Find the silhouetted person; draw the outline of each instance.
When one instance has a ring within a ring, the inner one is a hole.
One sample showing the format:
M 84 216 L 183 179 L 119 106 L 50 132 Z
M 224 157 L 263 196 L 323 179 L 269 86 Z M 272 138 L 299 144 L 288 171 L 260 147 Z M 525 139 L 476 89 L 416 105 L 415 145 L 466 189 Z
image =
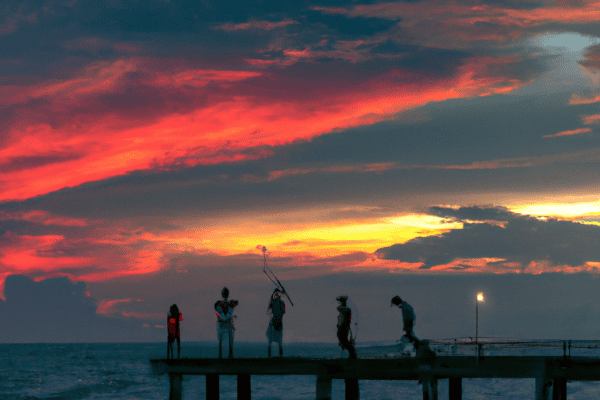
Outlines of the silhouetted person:
M 395 305 L 402 309 L 403 325 L 403 329 L 406 333 L 402 336 L 406 338 L 411 342 L 416 350 L 418 350 L 420 343 L 419 339 L 415 336 L 413 330 L 415 323 L 416 315 L 412 306 L 406 302 L 402 300 L 399 296 L 394 296 L 391 300 L 392 305 Z
M 178 358 L 180 358 L 180 321 L 184 321 L 181 313 L 180 313 L 176 304 L 173 304 L 170 308 L 170 310 L 167 316 L 168 339 L 167 346 L 167 360 L 169 357 L 174 358 L 173 344 L 176 340 L 177 342 Z
M 272 315 L 266 334 L 269 342 L 268 349 L 268 357 L 271 357 L 271 346 L 273 342 L 277 342 L 279 346 L 279 356 L 282 357 L 283 355 L 282 341 L 283 337 L 283 331 L 282 318 L 286 311 L 284 302 L 281 298 L 281 291 L 277 287 L 272 294 L 271 297 L 268 308 L 267 313 Z
M 346 296 L 340 296 L 335 299 L 339 302 L 337 309 L 339 313 L 338 315 L 337 332 L 337 337 L 342 350 L 346 349 L 349 353 L 349 358 L 356 359 L 357 357 L 355 349 L 352 343 L 348 340 L 348 335 L 350 331 L 351 317 L 351 310 L 346 304 L 348 297 Z
M 233 358 L 233 346 L 234 332 L 233 317 L 234 308 L 238 305 L 238 301 L 234 300 L 228 301 L 229 292 L 228 288 L 224 287 L 221 292 L 222 299 L 216 302 L 214 306 L 217 317 L 217 328 L 219 344 L 219 358 L 222 358 L 222 343 L 224 335 L 227 334 L 229 341 L 229 358 Z

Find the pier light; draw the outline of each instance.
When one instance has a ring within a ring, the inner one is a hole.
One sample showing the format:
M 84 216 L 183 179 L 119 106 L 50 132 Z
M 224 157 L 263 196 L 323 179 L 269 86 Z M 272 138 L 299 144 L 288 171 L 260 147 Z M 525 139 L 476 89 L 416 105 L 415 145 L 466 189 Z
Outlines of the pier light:
M 478 306 L 479 302 L 484 302 L 484 296 L 482 292 L 478 292 L 476 298 L 476 341 L 474 342 L 478 343 Z

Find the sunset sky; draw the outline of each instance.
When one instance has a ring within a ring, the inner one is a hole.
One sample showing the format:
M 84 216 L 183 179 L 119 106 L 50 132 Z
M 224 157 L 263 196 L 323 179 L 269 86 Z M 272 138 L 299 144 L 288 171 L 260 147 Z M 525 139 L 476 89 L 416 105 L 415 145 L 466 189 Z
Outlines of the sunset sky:
M 164 340 L 168 307 L 176 302 L 183 313 L 182 340 L 217 340 L 213 305 L 224 285 L 239 302 L 236 340 L 265 342 L 266 308 L 273 286 L 263 273 L 262 246 L 267 248 L 268 263 L 287 288 L 294 303 L 284 318 L 285 340 L 335 342 L 336 295 L 348 294 L 360 312 L 358 341 L 395 340 L 401 336 L 401 311 L 387 307 L 396 293 L 413 305 L 417 314 L 417 336 L 446 338 L 474 336 L 475 293 L 485 291 L 487 301 L 480 306 L 480 335 L 502 337 L 600 339 L 600 220 L 600 1 L 475 0 L 365 1 L 311 0 L 307 1 L 121 0 L 7 0 L 0 7 L 0 320 L 17 322 L 0 330 L 0 342 Z

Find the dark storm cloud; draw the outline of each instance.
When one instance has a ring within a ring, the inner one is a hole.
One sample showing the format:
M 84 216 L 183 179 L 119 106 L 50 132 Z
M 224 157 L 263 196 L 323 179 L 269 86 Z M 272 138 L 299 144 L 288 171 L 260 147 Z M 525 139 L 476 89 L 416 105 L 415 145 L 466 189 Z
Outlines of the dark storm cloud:
M 96 314 L 97 303 L 95 299 L 87 295 L 86 284 L 82 282 L 74 283 L 67 278 L 52 278 L 36 282 L 22 275 L 11 275 L 6 278 L 4 290 L 6 301 L 0 300 L 0 318 L 4 321 L 9 321 L 0 332 L 0 342 L 23 342 L 27 343 L 46 342 L 86 342 L 123 341 L 134 340 L 136 335 L 140 335 L 141 340 L 158 340 L 157 329 L 144 329 L 142 320 L 130 321 L 103 317 Z
M 386 31 L 397 23 L 397 21 L 382 20 L 375 18 L 367 18 L 361 17 L 353 18 L 349 18 L 339 15 L 330 15 L 324 14 L 318 11 L 309 10 L 306 14 L 306 19 L 308 23 L 322 24 L 341 37 L 348 38 L 353 38 L 361 36 L 369 36 Z
M 429 208 L 428 212 L 430 215 L 434 215 L 445 218 L 451 218 L 458 221 L 486 221 L 488 220 L 501 222 L 510 220 L 518 216 L 504 207 L 491 207 L 487 208 L 474 206 L 469 207 L 451 208 L 436 206 Z
M 312 163 L 389 162 L 418 165 L 468 164 L 472 162 L 521 157 L 526 149 L 529 156 L 541 156 L 598 147 L 599 141 L 597 136 L 584 137 L 569 141 L 553 142 L 541 140 L 544 134 L 581 125 L 580 115 L 595 112 L 596 106 L 568 107 L 569 94 L 554 95 L 548 95 L 541 99 L 536 96 L 515 97 L 500 95 L 474 99 L 448 100 L 442 103 L 432 103 L 420 108 L 423 118 L 414 122 L 405 122 L 402 113 L 397 116 L 398 121 L 389 121 L 350 129 L 321 136 L 310 141 L 301 141 L 278 148 L 272 158 L 261 161 L 266 164 L 287 161 L 291 166 L 308 165 Z
M 457 209 L 438 207 L 434 207 L 429 210 L 430 214 L 463 222 L 463 229 L 453 229 L 438 236 L 420 237 L 398 244 L 376 250 L 382 258 L 423 264 L 422 268 L 431 268 L 437 265 L 448 264 L 455 260 L 465 259 L 488 258 L 503 259 L 502 263 L 519 263 L 525 269 L 531 262 L 546 263 L 548 267 L 568 265 L 576 267 L 592 261 L 596 262 L 600 261 L 600 227 L 553 219 L 542 220 L 513 213 L 503 208 L 462 207 Z M 498 222 L 491 224 L 490 220 Z M 475 223 L 466 221 L 479 221 Z

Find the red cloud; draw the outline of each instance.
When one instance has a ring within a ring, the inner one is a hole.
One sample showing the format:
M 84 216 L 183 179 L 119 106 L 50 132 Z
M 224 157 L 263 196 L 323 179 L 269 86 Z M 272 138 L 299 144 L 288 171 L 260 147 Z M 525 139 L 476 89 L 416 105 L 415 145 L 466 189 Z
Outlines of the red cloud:
M 508 92 L 528 83 L 497 74 L 496 67 L 517 62 L 516 57 L 475 57 L 469 59 L 450 76 L 431 77 L 397 69 L 353 80 L 346 79 L 343 74 L 333 74 L 331 79 L 303 81 L 283 74 L 248 71 L 201 70 L 166 66 L 155 60 L 127 59 L 92 65 L 71 80 L 47 82 L 36 86 L 2 87 L 0 101 L 16 110 L 8 132 L 8 144 L 0 150 L 0 164 L 14 165 L 14 169 L 4 174 L 0 187 L 0 200 L 22 199 L 68 187 L 125 174 L 133 170 L 178 168 L 268 157 L 271 153 L 261 148 L 289 143 L 298 139 L 308 139 L 334 130 L 375 123 L 389 118 L 396 113 L 435 101 Z M 36 100 L 43 100 L 46 105 L 40 108 Z
M 57 225 L 70 228 L 69 234 L 40 235 L 36 236 L 19 234 L 7 230 L 0 238 L 0 269 L 4 272 L 0 276 L 0 287 L 7 275 L 15 274 L 34 275 L 38 280 L 51 277 L 66 276 L 75 281 L 100 281 L 121 276 L 145 274 L 161 270 L 165 265 L 163 252 L 164 238 L 143 232 L 136 228 L 125 229 L 131 222 L 122 221 L 108 224 L 98 221 L 91 227 L 87 221 L 56 218 L 42 212 L 4 214 L 0 215 L 1 219 L 19 219 L 42 225 Z M 73 228 L 82 228 L 74 233 Z

